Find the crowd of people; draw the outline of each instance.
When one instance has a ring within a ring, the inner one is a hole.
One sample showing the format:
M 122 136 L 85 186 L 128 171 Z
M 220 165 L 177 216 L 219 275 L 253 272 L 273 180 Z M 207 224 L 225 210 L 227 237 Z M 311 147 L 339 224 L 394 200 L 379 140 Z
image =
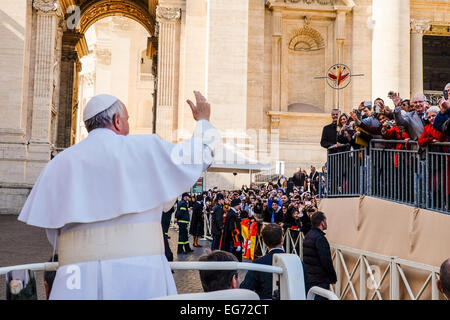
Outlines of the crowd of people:
M 326 219 L 323 213 L 319 212 L 317 202 L 319 183 L 318 173 L 312 165 L 310 174 L 300 168 L 290 179 L 282 176 L 275 182 L 269 182 L 261 185 L 253 184 L 249 187 L 245 186 L 238 190 L 231 191 L 212 189 L 196 195 L 184 193 L 176 208 L 163 213 L 162 220 L 167 246 L 168 224 L 171 214 L 175 213 L 174 220 L 178 225 L 179 234 L 177 254 L 188 254 L 192 251 L 188 237 L 188 229 L 194 240 L 193 247 L 202 247 L 197 240 L 209 232 L 212 239 L 210 250 L 215 254 L 205 259 L 219 259 L 218 261 L 242 261 L 244 251 L 248 249 L 245 245 L 241 223 L 245 219 L 249 220 L 249 224 L 256 222 L 257 232 L 267 247 L 268 254 L 264 256 L 261 248 L 257 249 L 254 258 L 255 263 L 272 264 L 272 254 L 283 252 L 286 248 L 285 234 L 288 228 L 298 253 L 300 244 L 297 240 L 301 233 L 306 240 L 308 233 L 314 240 L 305 242 L 307 255 L 309 251 L 314 263 L 316 256 L 313 251 L 316 239 L 320 237 L 324 239 L 324 234 L 317 231 L 319 225 L 326 226 Z M 271 274 L 264 275 L 250 272 L 248 278 L 241 284 L 241 288 L 255 289 L 257 293 L 265 299 L 271 299 L 272 289 Z M 315 282 L 306 285 L 310 287 L 316 285 L 329 289 L 330 284 L 335 282 L 335 276 L 328 276 L 332 269 L 331 254 L 328 246 L 328 252 L 320 252 L 328 257 L 330 269 L 316 277 L 314 273 L 319 271 L 312 268 L 312 276 L 308 277 L 305 271 L 305 278 Z M 205 219 L 209 220 L 211 229 L 205 228 Z M 201 276 L 214 277 L 206 272 Z M 170 252 L 168 259 L 173 261 L 173 256 Z M 228 278 L 233 278 L 231 273 Z M 230 260 L 230 254 L 234 257 Z
M 399 94 L 392 91 L 388 93 L 388 97 L 393 101 L 394 110 L 387 106 L 382 98 L 378 98 L 373 101 L 364 101 L 348 114 L 333 110 L 331 114 L 333 122 L 329 125 L 325 126 L 322 133 L 321 146 L 335 151 L 341 151 L 353 149 L 358 149 L 369 146 L 371 139 L 401 140 L 405 143 L 394 143 L 395 149 L 409 149 L 408 141 L 417 141 L 419 146 L 423 148 L 434 142 L 448 142 L 450 133 L 450 99 L 448 95 L 450 91 L 450 82 L 444 88 L 444 97 L 439 100 L 439 106 L 432 106 L 423 93 L 416 94 L 410 99 L 402 98 Z M 449 147 L 441 147 L 447 153 Z
M 211 224 L 212 250 L 221 249 L 235 254 L 239 261 L 242 261 L 243 241 L 239 231 L 240 222 L 245 219 L 262 223 L 275 223 L 280 225 L 285 232 L 288 228 L 297 230 L 305 235 L 311 228 L 311 215 L 317 212 L 317 201 L 319 185 L 319 174 L 312 165 L 309 176 L 304 170 L 299 169 L 289 180 L 282 176 L 277 182 L 271 182 L 261 185 L 253 184 L 249 187 L 244 185 L 240 190 L 229 191 L 217 189 L 206 191 L 201 194 L 195 195 L 183 194 L 182 199 L 178 202 L 176 212 L 173 208 L 162 214 L 163 232 L 167 235 L 171 215 L 175 212 L 175 221 L 179 227 L 179 237 L 177 253 L 182 254 L 192 252 L 188 239 L 188 231 L 194 238 L 193 247 L 202 247 L 197 240 L 205 235 L 204 219 L 209 219 Z M 188 212 L 188 208 L 192 208 L 191 221 Z M 187 225 L 190 221 L 189 231 Z
M 363 151 L 374 150 L 370 165 L 372 174 L 372 191 L 374 195 L 391 198 L 396 194 L 399 201 L 410 203 L 417 201 L 414 191 L 415 183 L 414 176 L 421 173 L 419 162 L 425 163 L 428 176 L 426 183 L 419 187 L 430 196 L 421 204 L 445 211 L 449 210 L 450 188 L 448 182 L 450 178 L 450 172 L 447 168 L 450 164 L 449 148 L 450 120 L 450 82 L 444 87 L 444 95 L 438 102 L 438 106 L 433 106 L 424 94 L 416 94 L 410 99 L 403 98 L 397 93 L 390 91 L 388 95 L 395 107 L 390 109 L 380 97 L 373 101 L 364 101 L 347 115 L 336 110 L 331 111 L 332 123 L 323 128 L 321 146 L 327 149 L 332 159 L 328 165 L 334 168 L 333 174 L 328 177 L 330 182 L 329 189 L 339 193 L 354 193 L 359 191 L 351 190 L 349 186 L 359 189 L 360 169 L 355 167 L 364 166 L 364 161 L 359 161 L 362 157 Z

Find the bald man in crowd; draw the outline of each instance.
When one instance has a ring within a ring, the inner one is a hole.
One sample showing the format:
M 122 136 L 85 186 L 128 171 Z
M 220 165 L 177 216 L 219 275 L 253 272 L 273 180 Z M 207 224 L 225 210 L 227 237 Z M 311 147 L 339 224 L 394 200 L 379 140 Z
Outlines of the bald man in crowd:
M 443 262 L 440 268 L 440 279 L 437 280 L 437 284 L 438 288 L 444 296 L 446 300 L 450 300 L 450 258 L 449 258 Z

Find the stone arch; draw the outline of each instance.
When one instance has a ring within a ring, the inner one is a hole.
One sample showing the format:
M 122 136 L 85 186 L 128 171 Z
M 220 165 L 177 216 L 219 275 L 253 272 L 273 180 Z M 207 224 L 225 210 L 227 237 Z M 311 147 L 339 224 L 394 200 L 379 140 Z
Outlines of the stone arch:
M 80 33 L 85 33 L 87 29 L 97 21 L 109 16 L 123 16 L 131 19 L 139 23 L 148 31 L 151 36 L 155 36 L 155 26 L 156 22 L 155 17 L 151 14 L 147 8 L 141 5 L 139 1 L 123 0 L 99 0 L 97 1 L 87 1 L 83 3 L 81 7 Z
M 289 45 L 289 49 L 295 51 L 311 51 L 320 50 L 325 48 L 325 42 L 323 38 L 319 32 L 307 25 L 299 29 L 292 34 L 290 38 Z

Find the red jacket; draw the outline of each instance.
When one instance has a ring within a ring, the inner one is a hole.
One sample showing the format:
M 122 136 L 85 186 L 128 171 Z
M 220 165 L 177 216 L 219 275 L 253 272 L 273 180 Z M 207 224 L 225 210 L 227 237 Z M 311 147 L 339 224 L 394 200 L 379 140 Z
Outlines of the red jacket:
M 401 130 L 398 126 L 395 126 L 391 128 L 386 130 L 382 128 L 382 134 L 385 139 L 392 140 L 403 140 L 408 139 L 410 138 L 408 134 L 405 130 Z M 395 148 L 396 150 L 409 149 L 409 146 L 402 143 L 396 143 Z M 399 156 L 397 152 L 393 157 L 394 166 L 397 168 L 399 167 Z
M 434 140 L 436 140 L 440 142 L 447 142 L 449 141 L 448 137 L 444 133 L 439 131 L 434 128 L 432 124 L 427 124 L 429 125 L 426 125 L 423 132 L 421 136 L 418 140 L 418 143 L 420 147 L 425 147 Z M 444 151 L 445 152 L 449 152 L 449 148 L 447 147 L 443 147 Z
M 410 138 L 408 134 L 404 129 L 403 131 L 397 126 L 391 127 L 393 128 L 388 129 L 382 134 L 385 139 L 392 140 L 403 140 L 408 139 Z M 400 143 L 396 143 L 395 149 L 400 150 L 403 148 L 404 144 Z

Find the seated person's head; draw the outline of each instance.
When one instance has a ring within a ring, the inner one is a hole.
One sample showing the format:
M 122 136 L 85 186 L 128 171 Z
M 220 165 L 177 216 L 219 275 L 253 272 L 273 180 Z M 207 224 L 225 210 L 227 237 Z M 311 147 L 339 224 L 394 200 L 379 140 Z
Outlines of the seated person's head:
M 199 270 L 202 286 L 204 291 L 207 292 L 230 289 L 239 288 L 238 274 L 237 270 Z M 219 250 L 216 250 L 208 254 L 201 256 L 198 261 L 219 261 L 226 262 L 231 261 L 238 262 L 237 258 L 232 254 L 228 252 Z
M 437 280 L 437 285 L 440 291 L 445 295 L 446 299 L 450 299 L 450 258 L 443 262 L 440 268 L 440 278 L 441 279 Z
M 262 237 L 264 242 L 267 246 L 270 249 L 274 248 L 281 247 L 282 244 L 284 240 L 283 236 L 283 232 L 281 226 L 278 224 L 274 223 L 270 223 L 265 226 L 262 231 Z

